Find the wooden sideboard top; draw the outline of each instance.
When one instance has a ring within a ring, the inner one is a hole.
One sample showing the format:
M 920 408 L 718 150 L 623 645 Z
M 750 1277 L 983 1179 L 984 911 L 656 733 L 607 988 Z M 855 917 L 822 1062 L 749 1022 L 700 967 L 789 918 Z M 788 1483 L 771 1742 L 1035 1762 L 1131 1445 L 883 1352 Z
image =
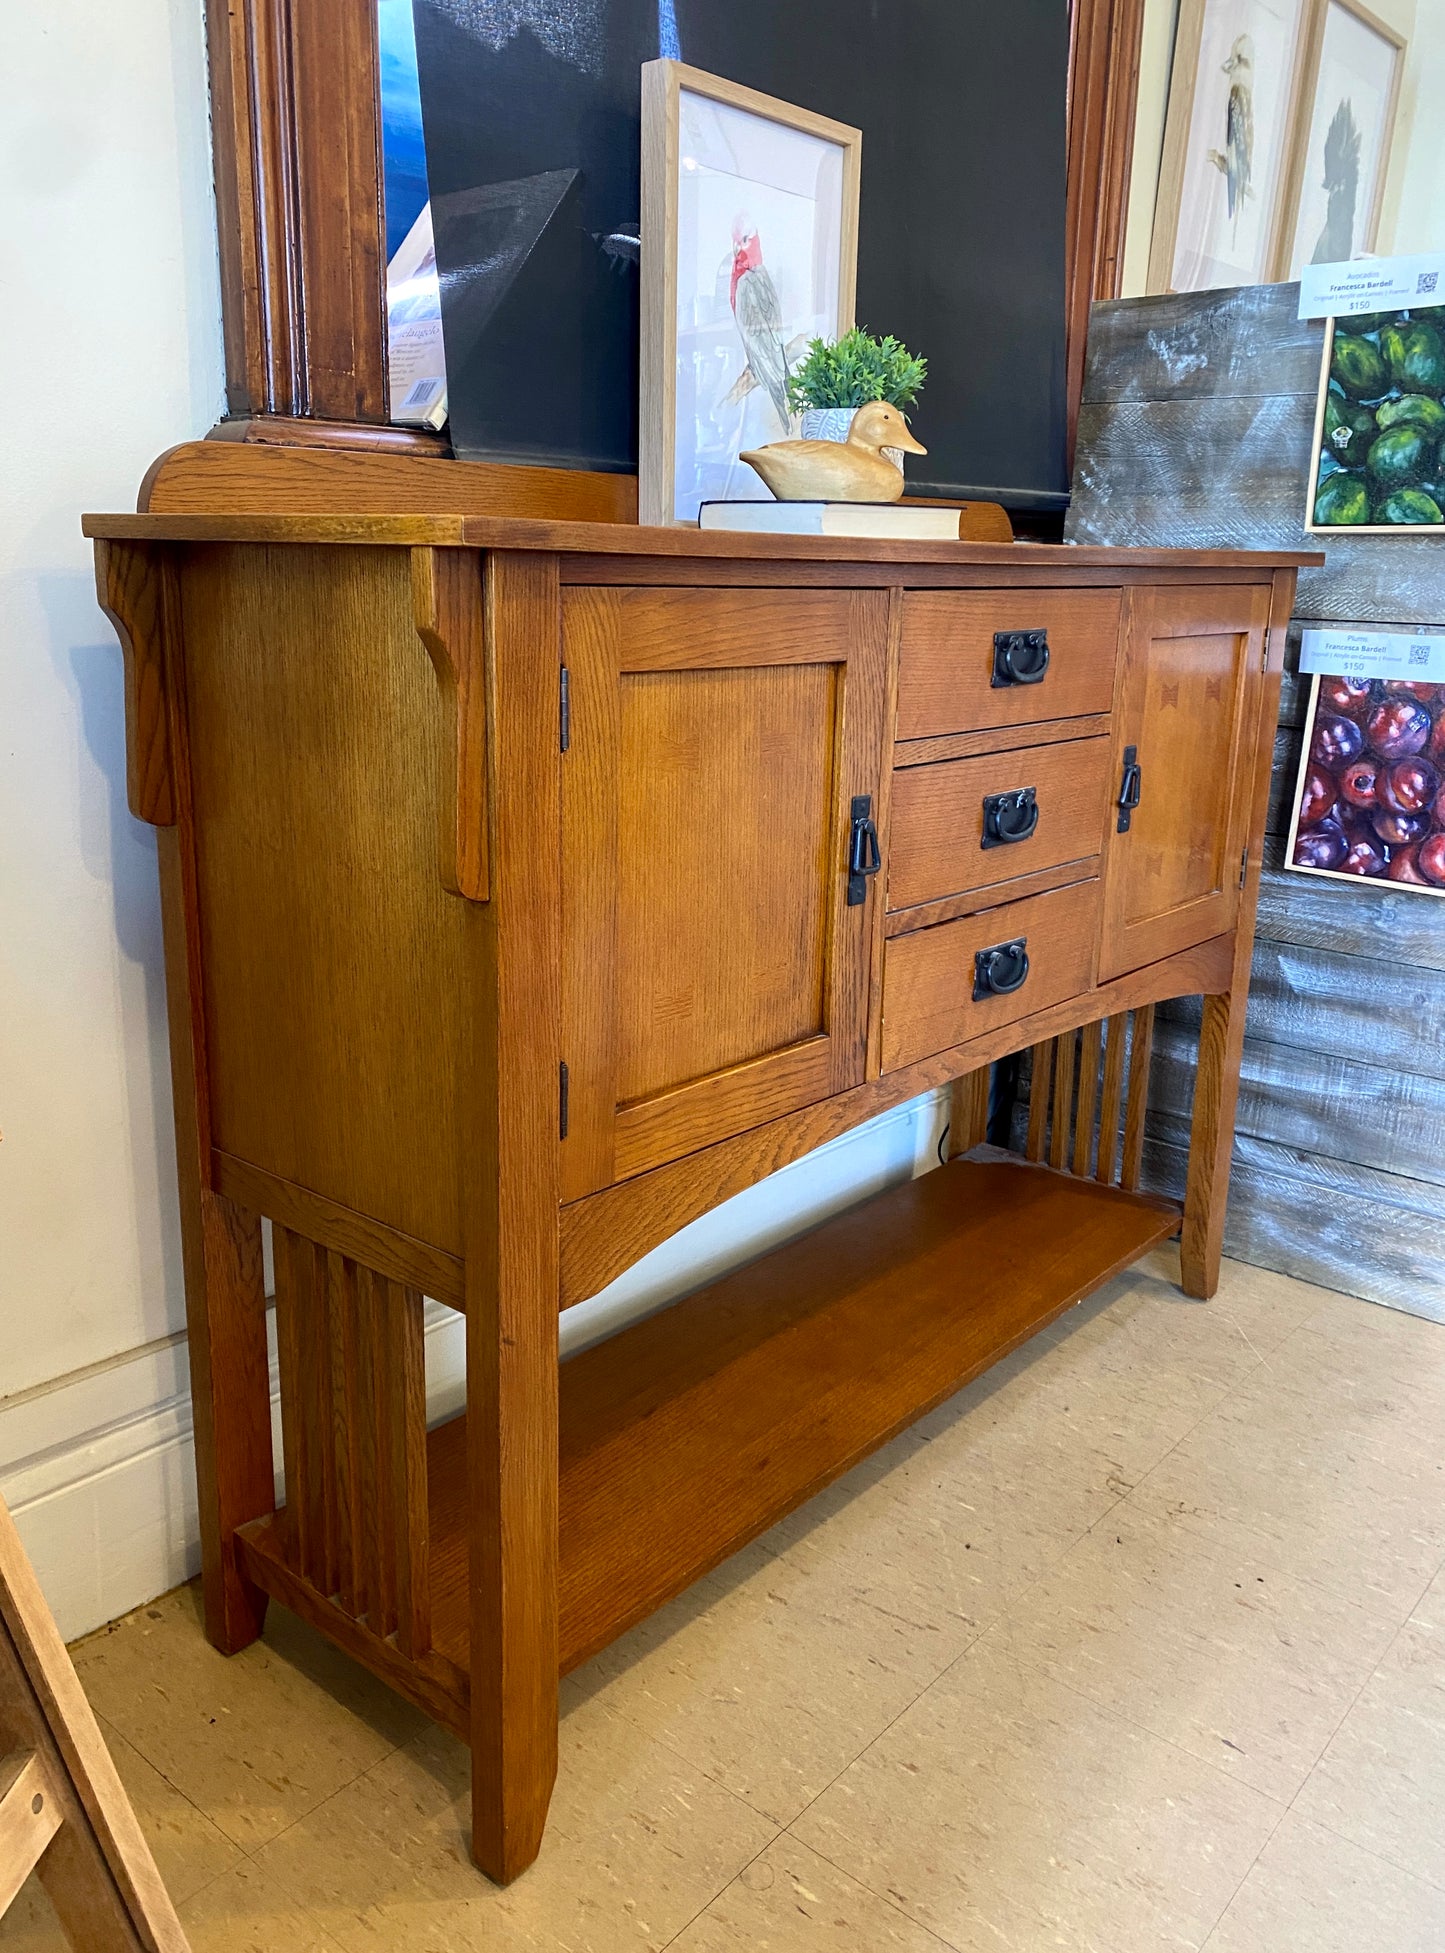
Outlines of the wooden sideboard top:
M 453 515 L 247 515 L 219 512 L 212 514 L 89 514 L 82 518 L 83 533 L 91 539 L 169 542 L 230 542 L 472 547 L 486 549 L 705 560 L 901 565 L 918 564 L 997 569 L 1050 568 L 1067 577 L 1073 570 L 1202 568 L 1265 572 L 1278 567 L 1316 566 L 1324 562 L 1323 552 L 1139 549 L 1049 544 L 871 540 L 745 534 L 629 524 Z

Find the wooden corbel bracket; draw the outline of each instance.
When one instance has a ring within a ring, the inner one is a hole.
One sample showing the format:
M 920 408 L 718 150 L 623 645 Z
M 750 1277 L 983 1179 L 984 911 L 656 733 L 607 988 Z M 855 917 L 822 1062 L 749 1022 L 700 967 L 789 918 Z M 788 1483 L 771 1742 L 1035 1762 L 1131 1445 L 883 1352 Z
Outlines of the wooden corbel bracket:
M 484 903 L 490 898 L 486 752 L 485 631 L 481 573 L 477 552 L 448 548 L 417 547 L 411 551 L 413 603 L 416 628 L 433 662 L 441 692 L 443 729 L 440 808 L 440 858 L 443 886 L 471 900 Z
M 175 619 L 174 583 L 168 551 L 143 543 L 103 540 L 95 542 L 97 599 L 116 630 L 124 660 L 124 672 L 128 806 L 137 817 L 155 826 L 169 826 L 175 823 L 175 797 L 167 716 L 166 679 L 166 641 Z

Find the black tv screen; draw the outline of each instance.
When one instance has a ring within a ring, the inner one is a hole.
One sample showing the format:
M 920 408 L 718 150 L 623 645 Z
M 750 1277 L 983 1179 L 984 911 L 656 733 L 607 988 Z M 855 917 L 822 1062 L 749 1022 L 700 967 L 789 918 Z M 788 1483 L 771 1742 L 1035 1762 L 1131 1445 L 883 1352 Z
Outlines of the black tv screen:
M 1065 502 L 1064 267 L 1067 0 L 646 0 L 416 0 L 417 57 L 442 298 L 453 443 L 461 455 L 621 471 L 636 469 L 638 314 L 639 129 L 641 64 L 664 54 L 863 129 L 856 318 L 873 332 L 892 333 L 929 360 L 929 381 L 912 418 L 930 456 L 909 466 L 913 494 L 999 499 L 1021 509 Z

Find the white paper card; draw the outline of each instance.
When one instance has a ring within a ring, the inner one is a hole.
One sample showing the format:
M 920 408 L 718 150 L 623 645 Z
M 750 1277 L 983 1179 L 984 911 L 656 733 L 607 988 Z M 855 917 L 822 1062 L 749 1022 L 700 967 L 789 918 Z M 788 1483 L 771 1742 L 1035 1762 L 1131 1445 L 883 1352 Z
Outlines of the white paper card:
M 1365 258 L 1352 261 L 1304 265 L 1301 273 L 1298 317 L 1302 320 L 1445 304 L 1445 252 L 1389 258 Z
M 438 278 L 430 206 L 427 202 L 389 264 L 387 274 L 388 364 L 391 421 L 440 429 L 447 418 L 447 385 Z
M 1301 671 L 1362 678 L 1396 678 L 1428 683 L 1445 683 L 1445 633 L 1433 635 L 1401 633 L 1376 633 L 1315 628 L 1302 632 Z

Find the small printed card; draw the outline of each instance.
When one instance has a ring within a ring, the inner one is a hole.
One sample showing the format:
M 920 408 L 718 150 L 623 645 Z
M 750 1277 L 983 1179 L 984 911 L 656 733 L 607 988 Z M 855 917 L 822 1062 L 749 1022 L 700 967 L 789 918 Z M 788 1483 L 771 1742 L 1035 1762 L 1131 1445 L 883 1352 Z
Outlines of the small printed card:
M 1298 315 L 1300 319 L 1334 318 L 1445 304 L 1445 252 L 1390 258 L 1365 258 L 1352 261 L 1306 265 L 1301 272 Z
M 1445 634 L 1378 633 L 1313 627 L 1302 632 L 1300 670 L 1365 679 L 1402 680 L 1445 685 Z

